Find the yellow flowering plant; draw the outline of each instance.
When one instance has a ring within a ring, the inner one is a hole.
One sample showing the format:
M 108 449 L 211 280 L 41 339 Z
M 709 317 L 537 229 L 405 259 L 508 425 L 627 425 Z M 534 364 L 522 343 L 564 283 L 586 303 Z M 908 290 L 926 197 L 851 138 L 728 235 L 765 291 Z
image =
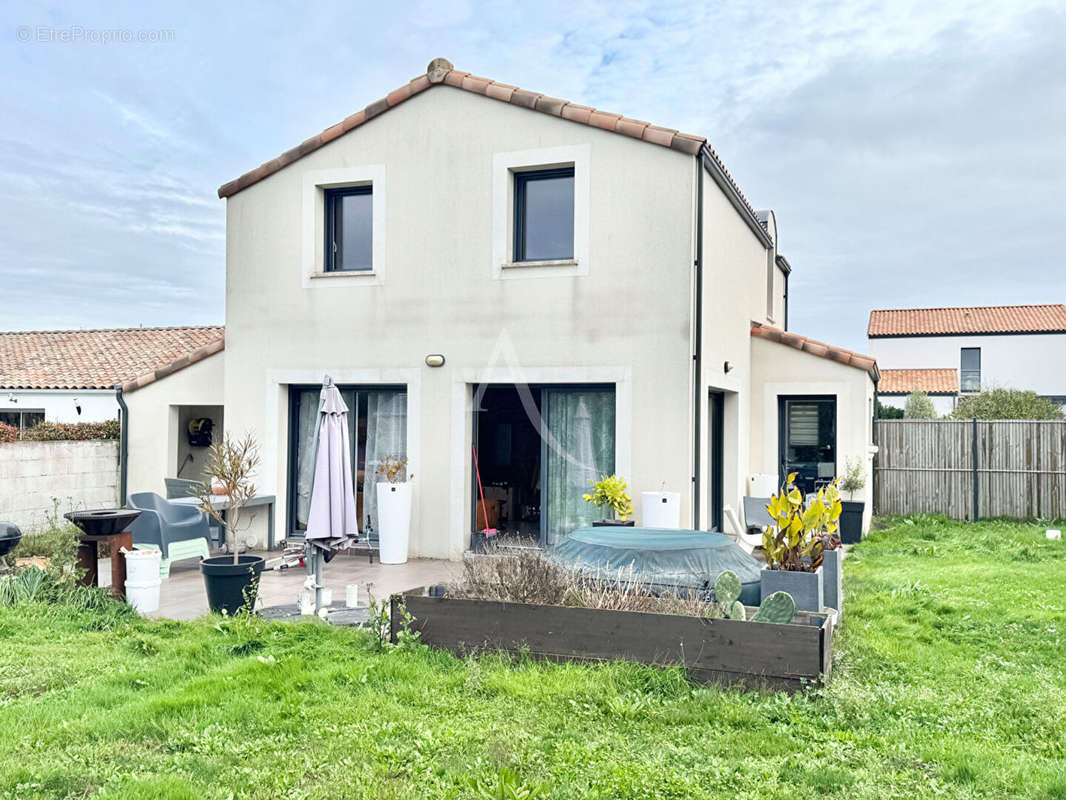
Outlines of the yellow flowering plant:
M 822 537 L 838 533 L 842 506 L 839 495 L 838 480 L 819 490 L 808 503 L 795 483 L 796 473 L 791 473 L 780 491 L 770 499 L 767 510 L 775 523 L 763 532 L 763 549 L 768 567 L 780 570 L 814 572 L 821 563 L 823 551 Z
M 632 500 L 626 492 L 627 483 L 616 475 L 607 476 L 603 475 L 599 481 L 590 481 L 594 491 L 582 495 L 582 499 L 594 505 L 599 506 L 604 514 L 604 519 L 613 519 L 614 513 L 618 515 L 621 521 L 625 522 L 628 516 L 633 513 Z

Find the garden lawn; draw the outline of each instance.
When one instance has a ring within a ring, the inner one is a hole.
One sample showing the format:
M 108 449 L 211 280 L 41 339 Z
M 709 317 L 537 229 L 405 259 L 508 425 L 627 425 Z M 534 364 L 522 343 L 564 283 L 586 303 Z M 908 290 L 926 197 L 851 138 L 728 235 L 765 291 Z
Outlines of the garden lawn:
M 0 609 L 0 797 L 7 798 L 646 798 L 1066 798 L 1066 542 L 1047 542 L 1040 527 L 1010 523 L 955 524 L 929 517 L 896 522 L 855 548 L 846 563 L 846 624 L 837 641 L 833 680 L 828 687 L 790 696 L 692 686 L 682 672 L 616 664 L 598 666 L 558 665 L 492 656 L 464 660 L 422 648 L 378 653 L 368 633 L 311 623 L 287 624 L 210 618 L 192 623 L 135 620 L 36 604 Z M 487 789 L 503 780 L 513 793 Z

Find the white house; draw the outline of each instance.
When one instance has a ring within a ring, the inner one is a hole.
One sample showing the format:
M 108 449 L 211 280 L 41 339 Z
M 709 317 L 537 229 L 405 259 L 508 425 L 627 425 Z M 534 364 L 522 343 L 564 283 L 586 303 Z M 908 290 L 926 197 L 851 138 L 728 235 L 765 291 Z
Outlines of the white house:
M 991 388 L 1011 388 L 1032 391 L 1061 403 L 1066 402 L 1066 374 L 1055 366 L 1066 362 L 1066 306 L 1059 304 L 1038 305 L 872 310 L 868 327 L 869 350 L 883 370 L 877 393 L 883 404 L 902 408 L 909 393 L 919 389 L 930 395 L 939 414 L 950 413 L 959 397 Z
M 120 410 L 115 388 L 181 361 L 200 348 L 211 345 L 220 350 L 224 330 L 218 326 L 14 332 L 0 332 L 0 421 L 24 430 L 44 421 L 66 423 L 103 421 L 116 418 Z
M 224 330 L 221 326 L 185 327 L 23 332 L 0 332 L 0 421 L 24 430 L 42 422 L 98 422 L 125 416 L 121 452 L 127 454 L 120 470 L 119 492 L 146 490 L 163 492 L 163 477 L 201 478 L 209 439 L 202 434 L 209 430 L 213 439 L 223 433 L 222 397 Z M 8 507 L 9 516 L 21 509 Z
M 470 75 L 437 58 L 426 73 L 294 148 L 218 189 L 227 202 L 226 326 L 224 401 L 227 429 L 254 432 L 263 446 L 259 490 L 278 496 L 274 540 L 303 531 L 309 505 L 311 440 L 319 387 L 326 374 L 341 386 L 352 413 L 352 460 L 363 527 L 376 527 L 376 466 L 384 456 L 406 457 L 413 480 L 412 554 L 458 559 L 479 526 L 478 478 L 498 527 L 533 543 L 551 544 L 597 515 L 580 497 L 593 477 L 615 472 L 627 479 L 641 518 L 641 491 L 680 491 L 683 528 L 721 525 L 724 506 L 739 507 L 750 474 L 799 471 L 807 487 L 826 482 L 849 458 L 870 465 L 875 360 L 786 332 L 788 262 L 779 254 L 776 216 L 753 209 L 705 139 Z

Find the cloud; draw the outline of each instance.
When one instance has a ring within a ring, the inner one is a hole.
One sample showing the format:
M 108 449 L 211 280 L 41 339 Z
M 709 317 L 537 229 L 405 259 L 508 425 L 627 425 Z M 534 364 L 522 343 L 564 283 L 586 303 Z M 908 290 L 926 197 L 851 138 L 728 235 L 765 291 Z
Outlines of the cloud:
M 24 24 L 97 24 L 101 27 L 175 30 L 171 42 L 151 45 L 20 45 L 10 40 L 0 48 L 0 77 L 8 123 L 0 134 L 0 269 L 4 276 L 6 327 L 213 322 L 223 318 L 224 206 L 214 195 L 217 186 L 346 116 L 422 71 L 433 56 L 449 57 L 460 69 L 709 137 L 755 205 L 777 211 L 783 250 L 793 263 L 791 327 L 809 335 L 861 349 L 870 306 L 1062 300 L 1062 275 L 1054 256 L 1066 248 L 1062 209 L 1065 51 L 1058 46 L 1066 31 L 1061 5 L 1030 0 L 999 4 L 962 0 L 865 0 L 861 2 L 720 3 L 548 0 L 535 4 L 421 2 L 408 9 L 341 3 L 219 6 L 206 14 L 179 4 L 83 4 L 42 14 L 35 5 L 6 4 L 0 14 L 8 30 Z

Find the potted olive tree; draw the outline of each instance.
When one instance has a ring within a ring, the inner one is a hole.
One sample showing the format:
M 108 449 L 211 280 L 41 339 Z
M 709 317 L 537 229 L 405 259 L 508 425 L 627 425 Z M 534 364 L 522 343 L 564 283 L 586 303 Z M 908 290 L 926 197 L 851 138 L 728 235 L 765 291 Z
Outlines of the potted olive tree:
M 864 511 L 864 501 L 854 499 L 856 495 L 864 489 L 866 484 L 866 478 L 862 463 L 858 458 L 853 459 L 849 458 L 846 462 L 845 471 L 839 483 L 840 490 L 846 493 L 849 499 L 842 502 L 842 513 L 840 519 L 840 539 L 845 544 L 852 544 L 861 541 Z
M 803 494 L 795 484 L 796 473 L 791 473 L 781 491 L 771 497 L 767 510 L 774 522 L 763 533 L 763 547 L 766 563 L 761 575 L 761 594 L 764 599 L 776 591 L 788 592 L 795 599 L 797 609 L 820 612 L 824 606 L 823 559 L 822 536 L 836 534 L 841 507 L 836 483 L 823 488 L 809 502 L 805 502 Z
M 376 483 L 376 493 L 380 558 L 381 564 L 401 564 L 407 562 L 408 554 L 412 500 L 412 480 L 414 476 L 407 472 L 408 458 L 387 456 L 379 464 L 377 475 L 384 478 Z
M 250 432 L 238 441 L 228 436 L 210 446 L 207 463 L 203 469 L 209 484 L 220 491 L 203 486 L 197 493 L 202 509 L 219 523 L 233 555 L 208 557 L 200 562 L 211 612 L 233 615 L 245 608 L 254 609 L 260 575 L 265 562 L 263 557 L 239 553 L 239 534 L 249 526 L 254 515 L 244 518 L 244 506 L 254 497 L 256 492 L 252 478 L 260 463 L 258 445 Z M 216 507 L 211 501 L 221 495 L 227 498 L 225 506 Z
M 599 507 L 603 516 L 601 520 L 593 522 L 593 526 L 621 526 L 632 527 L 635 521 L 627 519 L 633 512 L 631 497 L 626 493 L 627 485 L 625 481 L 616 475 L 607 476 L 603 475 L 599 481 L 590 481 L 594 491 L 582 495 L 582 499 L 591 504 Z

